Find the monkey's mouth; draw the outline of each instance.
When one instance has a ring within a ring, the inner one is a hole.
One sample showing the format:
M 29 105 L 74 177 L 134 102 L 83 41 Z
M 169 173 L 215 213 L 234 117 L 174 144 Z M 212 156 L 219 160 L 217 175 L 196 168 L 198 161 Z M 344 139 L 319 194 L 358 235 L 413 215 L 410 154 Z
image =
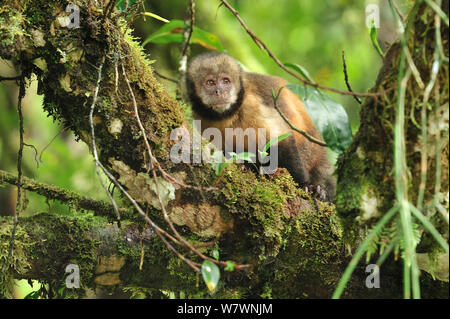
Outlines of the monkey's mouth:
M 216 111 L 225 111 L 230 108 L 231 104 L 230 102 L 223 102 L 225 103 L 220 103 L 212 104 L 211 107 L 213 109 Z

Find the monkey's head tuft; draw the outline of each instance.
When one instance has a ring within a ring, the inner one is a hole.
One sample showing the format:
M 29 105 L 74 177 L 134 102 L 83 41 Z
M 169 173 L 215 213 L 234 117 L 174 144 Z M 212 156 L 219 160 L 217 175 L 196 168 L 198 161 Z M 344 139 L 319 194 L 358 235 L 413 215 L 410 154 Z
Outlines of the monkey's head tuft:
M 208 112 L 208 115 L 222 118 L 235 112 L 240 105 L 243 93 L 242 81 L 241 76 L 242 70 L 238 63 L 230 56 L 224 53 L 212 52 L 214 53 L 207 53 L 196 56 L 189 64 L 186 76 L 188 92 L 194 109 L 197 113 Z

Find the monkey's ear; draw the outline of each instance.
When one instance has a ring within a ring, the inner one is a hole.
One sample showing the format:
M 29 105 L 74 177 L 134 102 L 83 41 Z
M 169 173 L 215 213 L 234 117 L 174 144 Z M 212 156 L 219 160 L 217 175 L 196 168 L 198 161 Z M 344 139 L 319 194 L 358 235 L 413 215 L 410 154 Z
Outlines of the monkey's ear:
M 251 72 L 242 62 L 236 59 L 235 60 L 237 65 L 240 67 L 241 71 L 246 72 Z

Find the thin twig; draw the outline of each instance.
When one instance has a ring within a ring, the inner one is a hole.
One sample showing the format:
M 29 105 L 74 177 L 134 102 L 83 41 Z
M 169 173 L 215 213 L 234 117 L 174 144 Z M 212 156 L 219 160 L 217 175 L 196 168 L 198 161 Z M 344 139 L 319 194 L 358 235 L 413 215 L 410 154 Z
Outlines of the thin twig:
M 185 26 L 184 35 L 183 47 L 181 53 L 180 68 L 186 65 L 187 55 L 188 57 L 188 52 L 195 22 L 195 1 L 193 0 L 189 0 L 190 3 L 189 8 L 189 20 L 186 20 Z M 186 68 L 183 68 L 183 71 L 186 72 Z
M 100 173 L 99 166 L 100 163 L 97 151 L 95 139 L 95 132 L 93 120 L 93 116 L 97 99 L 100 83 L 102 78 L 102 74 L 103 62 L 99 66 L 97 83 L 95 88 L 92 105 L 91 105 L 89 117 L 89 121 L 91 129 L 92 145 L 92 149 L 95 161 L 96 167 L 96 172 L 100 182 L 102 186 L 106 192 L 115 210 L 119 227 L 120 227 L 120 214 L 119 209 L 114 199 L 104 183 Z
M 179 74 L 177 83 L 176 94 L 176 100 L 181 102 L 182 98 L 182 83 L 184 78 L 187 71 L 187 61 L 190 49 L 190 42 L 193 32 L 195 21 L 195 0 L 189 0 L 189 17 L 185 21 L 183 32 L 183 37 L 181 53 L 179 63 L 179 70 L 178 68 Z
M 167 246 L 169 250 L 172 250 L 180 258 L 195 270 L 199 272 L 199 268 L 195 266 L 193 262 L 183 256 L 164 238 L 163 234 L 177 243 L 178 241 L 154 223 L 143 211 L 136 201 L 125 190 L 110 172 L 103 166 L 98 157 L 95 141 L 95 133 L 93 121 L 93 115 L 97 98 L 103 64 L 101 63 L 99 69 L 99 73 L 97 83 L 95 90 L 89 118 L 90 120 L 92 140 L 92 145 L 96 166 L 96 170 L 102 185 L 106 191 L 112 202 L 120 222 L 120 217 L 116 203 L 105 186 L 103 181 L 100 176 L 100 167 L 106 175 L 122 192 L 132 203 L 138 211 L 139 213 L 154 230 Z M 122 62 L 123 72 L 131 93 L 135 107 L 137 112 L 137 105 L 135 99 Z M 146 135 L 144 135 L 145 140 L 148 147 L 151 169 L 153 156 L 147 140 Z M 138 113 L 136 112 L 136 116 L 141 130 L 143 130 L 143 126 L 138 117 Z
M 11 80 L 13 81 L 21 79 L 21 75 L 17 75 L 19 76 L 8 77 L 0 76 L 0 81 L 6 81 Z
M 14 245 L 15 235 L 19 220 L 18 218 L 21 210 L 22 190 L 22 160 L 24 143 L 23 138 L 24 132 L 23 121 L 22 104 L 22 100 L 25 95 L 25 77 L 23 74 L 20 78 L 18 100 L 17 108 L 19 121 L 19 146 L 17 164 L 18 177 L 17 178 L 17 194 L 16 205 L 14 213 L 14 222 L 7 256 L 4 264 L 2 268 L 2 273 L 8 266 L 8 264 L 11 257 Z
M 353 92 L 353 91 L 349 82 L 348 76 L 346 63 L 345 56 L 345 52 L 346 51 L 342 50 L 342 56 L 343 66 L 343 70 L 345 78 L 345 82 L 349 91 L 349 92 Z M 362 104 L 362 103 L 359 97 L 355 95 L 353 95 L 354 99 L 360 104 Z
M 294 126 L 289 120 L 283 113 L 278 106 L 277 103 L 278 98 L 281 92 L 281 90 L 285 87 L 281 87 L 276 96 L 273 96 L 274 104 L 275 109 L 276 109 L 285 122 L 290 126 L 290 128 L 306 137 L 308 140 L 321 146 L 327 147 L 326 143 L 313 137 L 306 132 Z
M 336 93 L 343 95 L 351 95 L 363 97 L 371 97 L 377 100 L 377 96 L 380 96 L 384 94 L 384 92 L 380 93 L 367 93 L 349 92 L 327 87 L 308 81 L 301 77 L 297 74 L 286 67 L 273 53 L 262 40 L 259 39 L 246 25 L 235 9 L 225 0 L 221 0 L 221 3 L 227 7 L 238 20 L 242 26 L 261 50 L 265 50 L 269 55 L 276 63 L 282 69 L 289 74 L 293 76 L 304 84 L 313 87 L 317 89 L 321 89 Z
M 123 75 L 128 87 L 133 102 L 136 120 L 143 136 L 149 157 L 149 165 L 153 178 L 156 190 L 156 192 L 163 214 L 164 219 L 169 226 L 172 232 L 178 240 L 180 242 L 188 249 L 203 259 L 208 260 L 223 266 L 227 266 L 227 263 L 222 261 L 218 261 L 203 254 L 196 249 L 187 241 L 179 234 L 169 217 L 164 204 L 162 200 L 158 182 L 156 172 L 153 168 L 157 162 L 156 158 L 153 156 L 151 147 L 148 142 L 146 133 L 139 116 L 136 99 L 127 76 L 125 70 L 123 63 L 121 63 L 123 72 Z M 245 268 L 251 265 L 235 265 L 235 269 L 240 269 Z M 175 249 L 174 251 L 177 255 L 181 256 Z M 119 55 L 119 59 L 121 59 L 120 54 Z
M 164 75 L 157 71 L 158 70 L 153 70 L 153 73 L 157 75 L 159 77 L 166 80 L 170 81 L 174 83 L 178 83 L 178 80 L 175 79 Z
M 35 156 L 34 156 L 37 167 L 38 169 L 39 167 L 38 151 L 35 146 L 31 144 L 23 143 L 23 145 L 31 148 L 34 150 Z
M 449 27 L 449 18 L 442 10 L 440 6 L 440 0 L 439 2 L 438 0 L 439 4 L 437 4 L 431 0 L 424 0 L 427 5 L 430 6 L 431 9 L 435 11 L 435 12 L 439 17 L 439 18 L 443 20 L 447 27 Z
M 30 191 L 45 197 L 48 199 L 57 200 L 61 202 L 70 203 L 70 204 L 85 210 L 93 211 L 102 216 L 116 216 L 115 213 L 114 208 L 110 203 L 89 198 L 71 191 L 47 184 L 35 181 L 35 180 L 22 176 L 22 183 L 21 185 L 22 189 Z M 7 183 L 13 185 L 17 185 L 18 177 L 6 171 L 0 170 L 0 183 Z M 122 214 L 126 214 L 126 216 L 131 216 L 131 210 L 127 210 L 121 207 L 120 211 Z
M 133 102 L 134 110 L 137 122 L 141 132 L 142 133 L 145 145 L 148 152 L 149 170 L 153 169 L 153 164 L 156 160 L 152 154 L 152 150 L 149 144 L 145 130 L 140 119 L 136 99 L 130 83 L 127 76 L 120 52 L 119 53 L 119 58 L 120 60 L 124 78 L 127 84 Z
M 64 127 L 52 138 L 48 144 L 43 147 L 40 153 L 39 158 L 39 162 L 42 163 L 42 157 L 44 153 L 47 149 L 54 141 L 57 137 L 69 128 L 67 125 L 66 127 Z

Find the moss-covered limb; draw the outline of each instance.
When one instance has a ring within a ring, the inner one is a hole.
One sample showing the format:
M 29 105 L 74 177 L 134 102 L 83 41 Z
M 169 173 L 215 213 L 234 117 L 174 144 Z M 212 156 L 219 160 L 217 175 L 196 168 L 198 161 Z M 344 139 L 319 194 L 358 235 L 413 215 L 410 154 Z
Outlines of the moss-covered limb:
M 134 225 L 125 225 L 120 229 L 113 225 L 109 225 L 104 218 L 91 216 L 76 217 L 58 216 L 42 213 L 32 217 L 20 218 L 14 248 L 14 253 L 7 268 L 8 278 L 27 279 L 36 279 L 47 282 L 51 282 L 55 289 L 65 287 L 66 278 L 69 274 L 66 270 L 66 266 L 70 264 L 78 265 L 80 272 L 80 281 L 81 287 L 77 292 L 81 297 L 86 288 L 94 288 L 100 286 L 120 285 L 124 287 L 128 285 L 177 291 L 185 291 L 193 294 L 203 290 L 195 285 L 196 275 L 182 262 L 174 255 L 168 252 L 165 246 L 155 234 L 149 229 L 141 231 Z M 0 242 L 1 248 L 0 259 L 3 265 L 8 250 L 7 248 L 12 227 L 12 218 L 1 218 L 0 223 Z M 139 270 L 142 252 L 144 253 L 142 263 L 142 270 Z M 0 282 L 0 287 L 4 288 L 4 282 Z
M 13 254 L 6 271 L 0 275 L 0 294 L 4 296 L 8 293 L 12 278 L 36 279 L 50 284 L 55 293 L 60 292 L 56 297 L 82 297 L 87 289 L 93 289 L 101 287 L 127 287 L 136 292 L 148 289 L 182 291 L 186 297 L 210 297 L 204 284 L 196 285 L 197 281 L 196 274 L 184 263 L 174 255 L 170 253 L 157 236 L 149 229 L 142 230 L 132 224 L 125 225 L 120 229 L 114 225 L 108 224 L 105 218 L 89 215 L 74 217 L 60 216 L 44 213 L 29 217 L 20 218 L 15 241 Z M 341 231 L 338 224 L 324 232 L 325 225 L 334 223 L 330 217 L 333 213 L 330 205 L 320 216 L 320 224 L 315 225 L 313 211 L 291 221 L 293 232 L 277 258 L 272 258 L 248 271 L 222 272 L 222 280 L 215 297 L 229 298 L 244 297 L 301 298 L 328 298 L 345 265 L 342 250 Z M 366 289 L 364 282 L 367 275 L 364 271 L 364 264 L 359 267 L 344 296 L 355 298 L 382 297 L 401 297 L 400 265 L 393 265 L 382 269 L 382 284 L 384 289 Z M 12 218 L 2 217 L 0 221 L 0 262 L 5 261 L 13 223 Z M 425 293 L 432 297 L 448 297 L 448 285 L 434 282 L 428 277 L 424 275 Z M 65 272 L 68 264 L 78 265 L 80 272 L 80 289 L 64 289 L 67 277 L 72 272 Z M 222 254 L 227 254 L 227 250 L 221 250 Z
M 77 210 L 81 209 L 94 211 L 99 216 L 104 216 L 114 220 L 117 217 L 113 206 L 106 202 L 92 199 L 69 190 L 62 189 L 53 185 L 38 182 L 32 179 L 26 177 L 22 177 L 22 183 L 21 188 L 36 193 L 52 200 L 57 200 L 68 205 L 73 207 Z M 0 185 L 4 183 L 15 185 L 17 185 L 17 177 L 14 175 L 0 169 Z M 126 219 L 131 217 L 133 213 L 131 210 L 121 209 L 120 210 L 121 217 Z
M 97 144 L 101 162 L 118 176 L 119 180 L 142 206 L 147 206 L 149 215 L 158 222 L 162 221 L 153 181 L 146 172 L 146 147 L 137 123 L 130 92 L 121 70 L 123 64 L 138 104 L 139 114 L 154 154 L 167 171 L 180 180 L 190 184 L 208 186 L 215 184 L 217 178 L 211 165 L 191 166 L 182 163 L 176 165 L 167 160 L 170 147 L 175 143 L 168 137 L 171 130 L 184 125 L 183 107 L 170 97 L 153 76 L 149 62 L 137 42 L 132 39 L 125 23 L 116 14 L 106 17 L 101 8 L 95 7 L 97 2 L 86 0 L 73 2 L 80 7 L 80 28 L 65 28 L 60 23 L 67 15 L 64 9 L 68 1 L 11 1 L 3 1 L 0 16 L 5 25 L 17 27 L 21 32 L 8 33 L 2 29 L 2 36 L 8 37 L 0 43 L 0 57 L 12 59 L 18 68 L 30 70 L 38 75 L 40 92 L 44 94 L 44 109 L 74 131 L 77 136 L 91 146 L 90 127 L 88 117 L 98 74 L 98 66 L 103 62 L 103 73 L 94 118 Z M 229 165 L 216 190 L 208 193 L 171 184 L 159 177 L 158 184 L 168 195 L 163 200 L 168 204 L 170 217 L 175 224 L 189 228 L 183 232 L 189 236 L 188 229 L 194 232 L 195 236 L 214 237 L 236 227 L 243 233 L 239 237 L 259 255 L 254 259 L 258 262 L 269 256 L 276 256 L 289 232 L 287 202 L 297 197 L 306 202 L 311 201 L 306 194 L 299 192 L 288 174 L 282 173 L 275 177 L 257 177 L 251 172 L 243 172 L 236 165 Z
M 375 86 L 374 91 L 386 90 L 386 95 L 377 100 L 368 98 L 363 105 L 361 112 L 361 125 L 350 148 L 339 158 L 337 172 L 338 180 L 336 206 L 346 225 L 346 234 L 350 242 L 358 238 L 361 227 L 370 227 L 395 203 L 395 188 L 393 172 L 393 126 L 395 114 L 396 88 L 400 51 L 400 45 L 396 42 L 387 52 Z M 448 124 L 449 76 L 448 63 L 443 63 L 435 83 L 439 90 L 438 101 L 435 94 L 431 94 L 426 111 L 427 123 L 422 123 L 421 114 L 425 91 L 412 76 L 407 85 L 405 103 L 406 121 L 405 125 L 406 145 L 406 159 L 409 171 L 408 199 L 415 205 L 417 201 L 421 177 L 421 151 L 426 150 L 427 157 L 426 168 L 427 177 L 425 186 L 424 203 L 430 203 L 435 196 L 436 158 L 436 124 L 441 128 L 441 188 L 442 200 L 449 191 L 448 158 Z M 434 12 L 426 4 L 422 3 L 411 21 L 407 39 L 408 47 L 415 65 L 419 71 L 423 82 L 427 84 L 430 79 L 434 59 L 435 41 Z M 449 30 L 445 25 L 441 25 L 442 44 L 445 56 L 449 55 Z M 422 138 L 421 124 L 427 127 L 428 140 L 426 145 Z M 435 213 L 434 205 L 429 205 L 425 213 L 430 216 Z M 448 9 L 448 1 L 443 1 L 443 7 Z M 444 233 L 448 231 L 448 227 L 441 229 Z M 440 110 L 435 112 L 436 104 Z

